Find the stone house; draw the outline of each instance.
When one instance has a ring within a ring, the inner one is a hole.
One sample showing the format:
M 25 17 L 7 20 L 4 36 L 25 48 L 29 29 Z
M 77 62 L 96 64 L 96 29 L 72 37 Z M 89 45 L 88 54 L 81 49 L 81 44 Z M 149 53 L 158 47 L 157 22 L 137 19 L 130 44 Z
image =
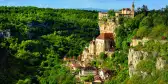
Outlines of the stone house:
M 95 67 L 90 67 L 92 66 L 88 67 L 85 67 L 81 68 L 80 73 L 79 71 L 79 76 L 85 76 L 92 75 L 96 75 L 98 71 L 97 70 Z
M 132 17 L 133 18 L 135 14 L 134 8 L 135 6 L 133 1 L 131 9 L 129 8 L 124 8 L 121 10 L 115 13 L 115 16 L 118 17 L 122 16 L 127 17 Z
M 124 8 L 119 11 L 115 12 L 115 17 L 120 17 L 121 16 L 128 17 L 132 17 L 133 18 L 135 14 L 134 8 L 135 8 L 134 2 L 133 1 L 132 6 L 131 8 Z M 108 17 L 108 13 L 104 12 L 99 12 L 99 20 L 103 18 L 107 18 Z
M 119 23 L 112 21 L 114 20 L 106 19 L 108 20 L 104 22 L 100 19 L 105 18 L 109 17 L 107 13 L 101 13 L 100 11 L 99 16 L 99 23 L 98 21 L 99 25 L 100 35 L 95 39 L 94 39 L 90 42 L 89 46 L 86 47 L 80 56 L 80 61 L 85 62 L 85 64 L 88 64 L 89 63 L 95 58 L 102 52 L 105 52 L 107 54 L 111 54 L 109 55 L 114 54 L 111 52 L 114 52 L 115 48 L 115 41 L 114 43 L 115 35 L 115 29 L 117 28 L 118 24 Z M 130 8 L 123 8 L 121 11 L 117 12 L 116 11 L 116 15 L 115 17 L 123 16 L 125 17 L 129 16 L 127 17 L 134 17 L 134 4 L 133 2 L 131 10 Z
M 114 48 L 114 42 L 113 33 L 101 33 L 96 39 L 97 44 L 95 45 L 97 45 L 96 50 L 96 52 L 97 50 L 96 55 L 98 55 L 102 52 L 113 50 L 111 49 Z

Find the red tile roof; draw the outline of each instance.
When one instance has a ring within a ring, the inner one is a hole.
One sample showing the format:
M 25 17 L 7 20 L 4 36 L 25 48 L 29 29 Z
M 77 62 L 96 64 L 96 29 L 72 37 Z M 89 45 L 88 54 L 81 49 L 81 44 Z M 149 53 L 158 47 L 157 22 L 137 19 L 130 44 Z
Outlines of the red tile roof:
M 99 39 L 113 39 L 114 38 L 113 33 L 102 33 L 96 38 Z
M 80 68 L 82 67 L 78 64 L 72 63 L 70 66 L 73 67 Z

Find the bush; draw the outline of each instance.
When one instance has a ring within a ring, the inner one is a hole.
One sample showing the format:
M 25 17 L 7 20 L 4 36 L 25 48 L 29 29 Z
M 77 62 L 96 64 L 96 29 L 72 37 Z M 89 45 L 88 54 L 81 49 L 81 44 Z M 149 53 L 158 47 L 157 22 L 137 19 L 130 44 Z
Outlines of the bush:
M 99 58 L 105 60 L 107 57 L 107 55 L 103 52 L 101 52 L 99 56 L 101 57 Z
M 15 84 L 31 84 L 31 80 L 30 79 L 26 79 L 24 80 L 20 80 Z
M 148 72 L 146 73 L 151 73 L 153 69 L 154 71 L 155 67 L 155 62 L 154 62 L 150 60 L 143 60 L 141 61 L 137 64 L 136 69 L 139 71 Z
M 162 39 L 162 36 L 164 36 L 164 33 L 167 32 L 168 32 L 168 30 L 166 26 L 164 25 L 159 25 L 155 27 L 154 27 L 151 32 L 150 31 L 149 37 L 156 39 Z
M 94 76 L 92 75 L 91 75 L 87 76 L 87 78 L 83 81 L 92 82 L 94 80 Z
M 148 36 L 149 30 L 145 27 L 140 27 L 137 32 L 136 35 L 138 38 L 142 38 Z

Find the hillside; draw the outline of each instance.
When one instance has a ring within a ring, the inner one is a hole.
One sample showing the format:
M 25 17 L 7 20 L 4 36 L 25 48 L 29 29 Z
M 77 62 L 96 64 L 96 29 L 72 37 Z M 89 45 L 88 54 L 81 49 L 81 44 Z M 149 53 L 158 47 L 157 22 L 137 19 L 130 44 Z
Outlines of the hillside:
M 78 10 L 72 9 L 67 10 L 65 9 L 53 9 L 47 8 L 25 7 L 10 7 L 0 6 L 0 27 L 1 31 L 0 46 L 1 58 L 0 63 L 1 61 L 0 70 L 0 84 L 28 84 L 33 83 L 38 84 L 42 84 L 51 83 L 49 84 L 75 83 L 74 76 L 70 74 L 68 69 L 62 65 L 61 60 L 64 56 L 77 56 L 82 51 L 84 46 L 94 37 L 98 35 L 99 29 L 98 31 L 97 18 L 97 12 L 95 11 Z
M 25 7 L 12 7 L 0 6 L 0 53 L 1 51 L 0 60 L 0 83 L 3 84 L 70 84 L 74 84 L 79 83 L 75 76 L 81 70 L 77 69 L 73 72 L 70 68 L 66 66 L 66 62 L 63 61 L 63 58 L 68 58 L 73 61 L 78 59 L 78 57 L 86 47 L 90 43 L 94 43 L 92 40 L 99 35 L 100 30 L 98 24 L 98 11 L 92 11 L 72 9 L 53 9 L 49 8 Z M 115 33 L 113 52 L 110 56 L 104 52 L 102 52 L 92 61 L 86 59 L 92 67 L 87 68 L 88 71 L 91 68 L 95 70 L 100 69 L 106 69 L 112 72 L 109 79 L 103 81 L 103 83 L 108 84 L 168 84 L 168 17 L 168 7 L 158 10 L 149 10 L 144 6 L 138 9 L 135 13 L 135 17 L 131 18 L 124 17 L 120 16 L 117 20 L 112 16 L 107 16 L 109 19 L 104 19 L 103 30 L 108 29 L 111 27 L 106 24 L 108 21 L 118 21 L 116 26 L 115 31 L 109 31 Z M 92 82 L 94 78 L 90 73 L 88 77 L 83 77 L 83 80 L 86 81 Z M 114 10 L 110 12 L 114 14 Z M 114 20 L 109 20 L 112 18 Z
M 164 8 L 159 10 L 150 10 L 150 11 L 145 8 L 141 7 L 136 13 L 136 15 L 133 19 L 127 18 L 120 18 L 119 22 L 120 26 L 116 29 L 116 38 L 115 40 L 116 44 L 116 48 L 117 50 L 112 58 L 112 66 L 117 66 L 121 67 L 117 70 L 117 74 L 112 80 L 107 82 L 107 84 L 110 82 L 111 83 L 119 84 L 123 83 L 134 84 L 159 84 L 161 83 L 166 84 L 168 81 L 167 65 L 168 59 L 167 61 L 168 53 L 167 51 L 168 47 L 167 43 L 168 37 L 168 17 L 167 12 L 168 14 L 168 8 Z M 135 45 L 132 44 L 137 44 Z M 114 68 L 115 71 L 115 67 Z

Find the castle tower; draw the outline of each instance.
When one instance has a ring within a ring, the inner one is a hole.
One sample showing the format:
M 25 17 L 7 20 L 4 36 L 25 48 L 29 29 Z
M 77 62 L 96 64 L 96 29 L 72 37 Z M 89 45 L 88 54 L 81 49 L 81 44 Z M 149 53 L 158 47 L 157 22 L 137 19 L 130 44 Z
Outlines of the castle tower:
M 131 11 L 132 17 L 134 17 L 135 13 L 134 9 L 135 7 L 134 3 L 133 1 Z

